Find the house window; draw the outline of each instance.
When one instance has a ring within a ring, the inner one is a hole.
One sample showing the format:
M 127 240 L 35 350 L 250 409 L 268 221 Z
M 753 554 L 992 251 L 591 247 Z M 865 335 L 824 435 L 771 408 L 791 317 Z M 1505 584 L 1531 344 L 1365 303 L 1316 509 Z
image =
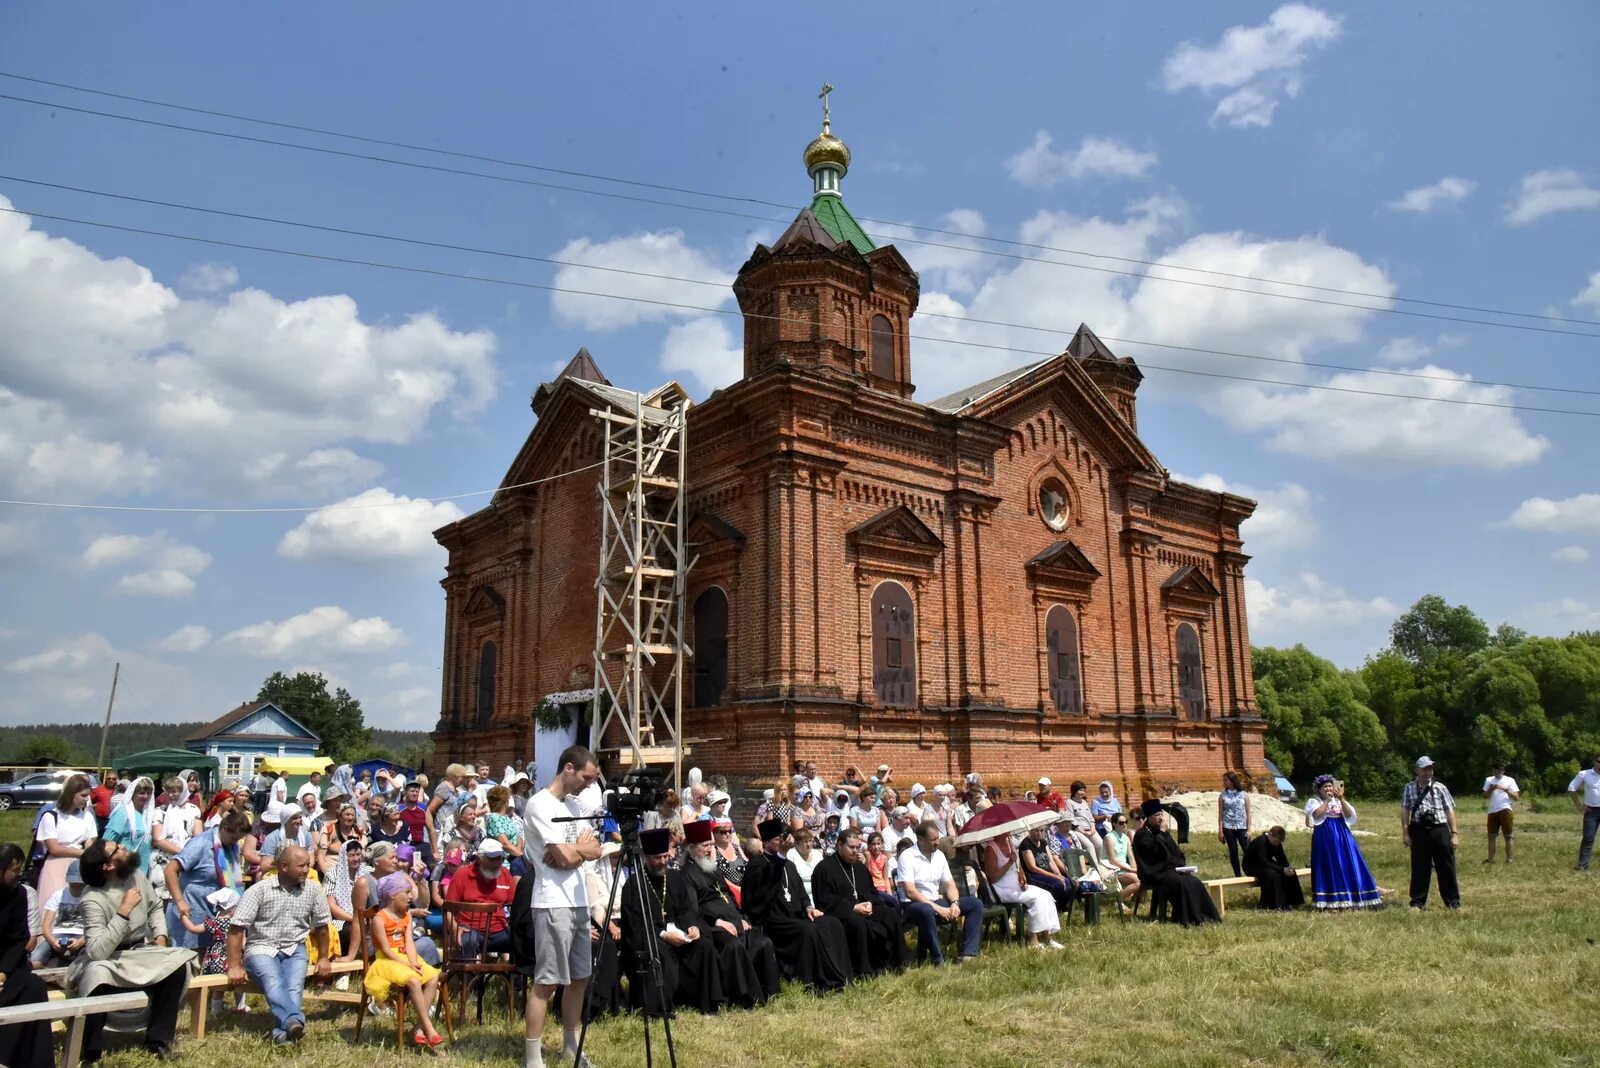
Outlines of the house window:
M 497 660 L 497 647 L 495 641 L 486 641 L 481 648 L 478 670 L 477 705 L 477 717 L 479 726 L 487 726 L 494 716 Z
M 914 610 L 909 592 L 899 582 L 885 581 L 874 590 L 871 600 L 873 669 L 873 688 L 882 706 L 890 708 L 914 708 L 916 703 L 916 659 Z
M 712 585 L 695 600 L 693 608 L 694 642 L 694 674 L 693 695 L 694 707 L 714 707 L 720 703 L 727 683 L 728 667 L 728 624 L 729 608 L 727 596 L 721 588 Z
M 881 314 L 873 317 L 870 327 L 871 372 L 874 377 L 885 379 L 895 379 L 894 340 L 894 329 L 889 320 Z
M 230 754 L 226 756 L 225 770 L 225 774 L 230 777 L 238 777 L 241 772 L 242 757 L 238 754 Z M 252 774 L 254 773 L 254 767 L 251 768 Z
M 1200 641 L 1195 629 L 1190 623 L 1181 623 L 1177 629 L 1175 639 L 1179 680 L 1179 705 L 1185 715 L 1192 721 L 1204 720 L 1205 709 L 1205 691 Z
M 1049 687 L 1052 703 L 1057 712 L 1065 714 L 1080 714 L 1083 710 L 1079 646 L 1076 622 L 1070 609 L 1061 604 L 1051 608 L 1046 618 L 1046 637 Z

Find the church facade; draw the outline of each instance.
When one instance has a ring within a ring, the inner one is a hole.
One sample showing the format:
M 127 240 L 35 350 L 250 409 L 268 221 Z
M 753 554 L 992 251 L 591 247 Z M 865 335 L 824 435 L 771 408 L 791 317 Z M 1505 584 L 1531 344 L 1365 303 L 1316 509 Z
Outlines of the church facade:
M 685 734 L 695 748 L 688 762 L 709 772 L 772 779 L 808 757 L 832 776 L 845 764 L 894 766 L 898 783 L 952 781 L 970 769 L 1003 779 L 1111 779 L 1125 797 L 1185 784 L 1213 788 L 1224 769 L 1264 775 L 1263 724 L 1254 705 L 1240 529 L 1254 502 L 1176 482 L 1138 437 L 1139 369 L 1082 326 L 1062 353 L 928 402 L 915 399 L 910 331 L 920 292 L 916 272 L 893 246 L 877 247 L 846 209 L 839 189 L 850 155 L 826 124 L 805 154 L 815 199 L 771 246 L 758 245 L 733 283 L 744 321 L 744 377 L 690 409 L 687 631 L 695 655 L 685 676 Z M 595 474 L 582 472 L 530 487 L 502 489 L 487 508 L 436 532 L 449 554 L 441 718 L 434 738 L 440 759 L 504 762 L 534 746 L 533 710 L 548 696 L 591 685 L 599 524 Z M 532 398 L 537 421 L 501 485 L 514 487 L 598 462 L 601 433 L 589 410 L 613 388 L 586 350 Z

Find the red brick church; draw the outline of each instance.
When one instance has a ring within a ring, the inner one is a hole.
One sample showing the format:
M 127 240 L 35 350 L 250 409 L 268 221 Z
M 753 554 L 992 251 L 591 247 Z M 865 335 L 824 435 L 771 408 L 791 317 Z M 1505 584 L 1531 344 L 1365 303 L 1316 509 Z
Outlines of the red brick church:
M 946 782 L 974 768 L 1002 778 L 1112 779 L 1124 795 L 1184 783 L 1212 788 L 1225 768 L 1263 774 L 1263 722 L 1255 711 L 1239 529 L 1255 502 L 1174 481 L 1137 435 L 1140 370 L 1081 325 L 1063 353 L 926 402 L 915 398 L 910 329 L 919 298 L 918 274 L 894 246 L 877 247 L 846 208 L 839 189 L 851 155 L 827 125 L 804 153 L 815 199 L 771 246 L 757 245 L 733 285 L 744 319 L 744 377 L 690 409 L 687 489 L 694 565 L 688 585 L 687 631 L 694 653 L 683 713 L 694 764 L 709 772 L 773 778 L 798 758 L 813 758 L 831 776 L 846 763 L 894 765 L 898 781 Z M 485 759 L 493 768 L 532 751 L 532 712 L 546 696 L 591 685 L 599 520 L 595 472 L 498 492 L 488 507 L 436 532 L 448 552 L 442 715 L 434 736 L 439 759 Z M 597 463 L 601 429 L 589 412 L 612 388 L 586 350 L 532 395 L 536 421 L 501 484 L 509 487 Z

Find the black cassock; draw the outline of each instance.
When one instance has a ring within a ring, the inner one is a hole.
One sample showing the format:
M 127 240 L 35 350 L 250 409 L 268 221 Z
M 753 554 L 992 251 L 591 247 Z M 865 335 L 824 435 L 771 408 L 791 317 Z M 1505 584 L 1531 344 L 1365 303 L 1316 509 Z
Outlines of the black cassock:
M 815 992 L 842 989 L 853 977 L 845 930 L 836 918 L 824 915 L 812 920 L 806 913 L 811 904 L 797 869 L 785 858 L 764 853 L 750 860 L 742 886 L 742 908 L 747 918 L 770 938 L 785 976 L 798 978 Z
M 31 970 L 26 946 L 29 939 L 27 895 L 20 881 L 7 888 L 0 888 L 0 971 L 6 975 L 4 985 L 0 987 L 0 1008 L 17 1008 L 47 1002 L 47 987 Z M 0 1064 L 14 1068 L 50 1068 L 55 1064 L 50 1022 L 46 1021 L 0 1026 Z
M 724 993 L 729 1003 L 749 1007 L 766 1002 L 779 994 L 781 976 L 772 940 L 754 928 L 746 929 L 746 921 L 735 904 L 720 872 L 703 873 L 691 860 L 680 873 L 683 879 L 695 892 L 696 915 L 690 919 L 710 934 L 718 953 Z M 729 923 L 739 934 L 730 934 L 716 924 L 720 920 Z M 684 920 L 678 918 L 679 927 L 684 927 Z
M 670 921 L 687 934 L 694 924 L 693 891 L 677 871 L 669 871 L 663 876 L 647 872 L 633 874 L 621 888 L 623 945 L 622 964 L 629 978 L 632 1005 L 658 1017 L 680 1006 L 694 1007 L 704 1013 L 716 1013 L 724 1001 L 717 953 L 710 935 L 702 929 L 697 940 L 674 947 L 658 937 Z M 648 937 L 657 935 L 657 952 L 661 961 L 665 1006 L 655 990 L 646 998 L 648 967 Z M 639 887 L 644 888 L 646 901 L 641 905 Z
M 1186 927 L 1208 922 L 1221 922 L 1214 905 L 1202 882 L 1192 873 L 1180 872 L 1175 869 L 1186 865 L 1185 856 L 1169 833 L 1154 831 L 1146 826 L 1135 835 L 1132 846 L 1140 881 L 1161 894 L 1171 910 L 1171 921 Z
M 850 948 L 852 966 L 857 976 L 877 973 L 890 968 L 901 971 L 906 965 L 907 950 L 903 932 L 903 918 L 898 908 L 889 905 L 876 890 L 866 866 L 860 862 L 848 866 L 836 852 L 822 860 L 813 871 L 812 886 L 816 907 L 840 921 L 845 930 Z M 859 903 L 869 903 L 873 908 L 869 916 L 855 910 Z
M 1265 832 L 1249 842 L 1243 856 L 1242 867 L 1245 874 L 1255 878 L 1261 888 L 1260 909 L 1287 910 L 1302 906 L 1304 902 L 1304 892 L 1298 876 L 1284 873 L 1291 866 L 1281 845 L 1273 843 Z

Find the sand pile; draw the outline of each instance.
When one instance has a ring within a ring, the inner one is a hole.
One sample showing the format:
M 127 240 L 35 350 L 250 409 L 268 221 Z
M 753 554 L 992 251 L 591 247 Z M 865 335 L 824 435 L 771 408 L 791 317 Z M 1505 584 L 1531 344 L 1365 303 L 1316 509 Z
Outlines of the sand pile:
M 1275 825 L 1283 826 L 1288 833 L 1309 832 L 1303 808 L 1260 794 L 1250 794 L 1251 834 L 1258 834 Z M 1214 835 L 1217 824 L 1220 793 L 1216 791 L 1183 793 L 1163 798 L 1163 801 L 1182 803 L 1189 812 L 1191 836 L 1202 834 Z M 1358 827 L 1351 828 L 1353 834 L 1367 836 L 1375 833 Z

